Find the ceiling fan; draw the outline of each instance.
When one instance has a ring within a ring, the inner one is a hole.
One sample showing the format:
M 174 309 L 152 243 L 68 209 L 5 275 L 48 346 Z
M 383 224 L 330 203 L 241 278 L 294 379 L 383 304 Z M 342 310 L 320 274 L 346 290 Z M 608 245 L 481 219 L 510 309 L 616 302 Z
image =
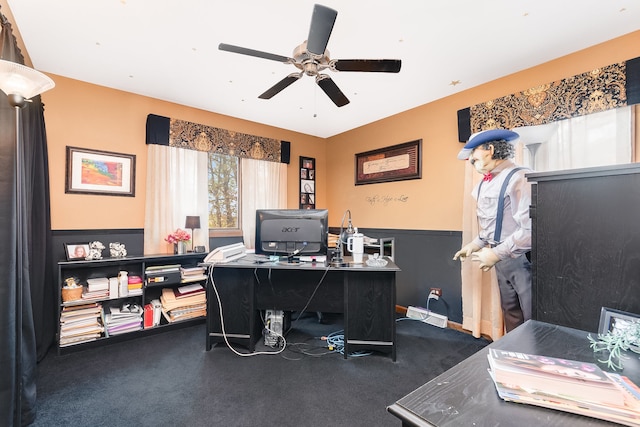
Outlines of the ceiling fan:
M 401 66 L 401 60 L 393 59 L 330 59 L 329 52 L 326 48 L 337 16 L 337 11 L 321 5 L 315 4 L 313 11 L 308 39 L 293 50 L 293 58 L 270 53 L 222 43 L 218 45 L 219 50 L 248 55 L 293 65 L 301 71 L 290 74 L 259 96 L 259 98 L 268 100 L 298 80 L 305 74 L 309 76 L 315 76 L 316 83 L 339 108 L 351 102 L 328 75 L 319 73 L 325 70 L 351 72 L 378 72 L 399 73 Z

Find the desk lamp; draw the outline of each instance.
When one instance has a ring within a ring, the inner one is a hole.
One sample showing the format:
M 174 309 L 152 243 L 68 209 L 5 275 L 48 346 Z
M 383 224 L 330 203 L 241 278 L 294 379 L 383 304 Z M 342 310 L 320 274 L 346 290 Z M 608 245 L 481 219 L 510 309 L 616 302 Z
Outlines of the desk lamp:
M 192 245 L 191 252 L 193 252 L 194 248 L 194 235 L 193 230 L 195 229 L 199 229 L 200 227 L 200 217 L 198 216 L 186 216 L 185 228 L 190 229 L 191 229 L 191 234 L 192 238 L 191 239 Z
M 15 415 L 17 419 L 16 425 L 21 425 L 21 413 L 23 381 L 22 376 L 22 315 L 23 293 L 23 270 L 24 266 L 23 253 L 23 242 L 26 232 L 23 222 L 23 212 L 25 205 L 23 183 L 23 149 L 20 130 L 21 126 L 21 110 L 31 98 L 53 88 L 55 84 L 52 79 L 36 70 L 14 62 L 0 59 L 0 88 L 8 97 L 9 104 L 16 109 L 15 126 L 16 138 L 15 147 L 16 151 L 15 186 L 15 193 L 16 201 L 14 211 L 16 222 L 16 240 L 15 244 L 16 264 L 16 312 L 15 316 L 16 338 L 16 372 L 14 385 L 16 394 Z
M 338 237 L 338 252 L 331 261 L 332 266 L 342 266 L 344 263 L 344 245 L 346 245 L 349 237 L 355 233 L 351 218 L 351 213 L 349 209 L 347 209 L 344 214 L 341 221 L 340 233 Z M 343 231 L 344 227 L 344 221 L 348 214 L 348 222 L 347 229 Z

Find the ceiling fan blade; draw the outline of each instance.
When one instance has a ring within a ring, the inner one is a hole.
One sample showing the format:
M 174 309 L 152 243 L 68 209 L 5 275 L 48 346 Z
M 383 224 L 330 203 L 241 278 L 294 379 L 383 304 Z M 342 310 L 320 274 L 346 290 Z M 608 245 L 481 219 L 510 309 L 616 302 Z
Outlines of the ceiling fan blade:
M 266 52 L 256 50 L 222 43 L 218 45 L 219 50 L 242 54 L 280 62 L 287 63 L 294 62 L 294 60 L 290 58 L 283 56 Z
M 316 77 L 316 82 L 330 99 L 333 101 L 336 106 L 341 107 L 349 103 L 349 100 L 338 87 L 332 79 L 328 75 L 318 74 Z
M 258 97 L 261 99 L 269 99 L 271 98 L 292 84 L 298 80 L 302 77 L 303 73 L 292 73 L 277 83 Z
M 322 5 L 316 4 L 313 10 L 309 33 L 307 41 L 307 51 L 315 55 L 323 55 L 325 51 L 335 22 L 337 15 L 337 11 Z
M 378 72 L 399 73 L 401 66 L 401 60 L 387 59 L 374 60 L 362 59 L 355 60 L 351 59 L 345 60 L 341 59 L 331 61 L 330 67 L 337 71 L 347 71 L 370 72 Z

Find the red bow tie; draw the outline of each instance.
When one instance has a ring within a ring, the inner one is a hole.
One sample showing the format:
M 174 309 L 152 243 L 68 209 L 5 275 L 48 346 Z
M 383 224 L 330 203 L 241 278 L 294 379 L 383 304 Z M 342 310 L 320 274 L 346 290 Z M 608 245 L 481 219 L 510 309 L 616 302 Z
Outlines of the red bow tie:
M 493 177 L 491 173 L 490 172 L 485 174 L 484 173 L 483 181 L 490 181 L 492 178 Z

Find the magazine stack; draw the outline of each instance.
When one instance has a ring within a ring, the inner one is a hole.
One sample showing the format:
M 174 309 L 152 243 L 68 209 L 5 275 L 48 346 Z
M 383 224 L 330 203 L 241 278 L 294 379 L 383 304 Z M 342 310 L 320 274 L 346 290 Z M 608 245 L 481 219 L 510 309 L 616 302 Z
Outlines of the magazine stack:
M 640 426 L 640 389 L 628 378 L 622 375 L 605 372 L 593 363 L 583 362 L 503 350 L 491 349 L 488 355 L 490 368 L 490 374 L 494 382 L 499 396 L 507 401 L 539 406 L 578 414 L 630 426 Z

